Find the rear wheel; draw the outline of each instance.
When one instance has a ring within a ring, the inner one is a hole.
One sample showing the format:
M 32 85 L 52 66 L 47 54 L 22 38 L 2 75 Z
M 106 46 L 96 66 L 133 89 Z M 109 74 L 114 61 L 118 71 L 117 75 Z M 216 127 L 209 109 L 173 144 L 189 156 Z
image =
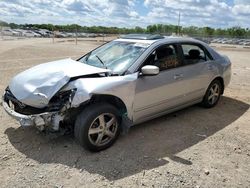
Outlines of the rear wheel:
M 214 80 L 209 86 L 203 99 L 202 104 L 204 107 L 209 108 L 214 107 L 218 102 L 220 98 L 222 91 L 222 85 L 220 81 L 218 80 Z
M 120 119 L 118 111 L 115 107 L 109 104 L 103 103 L 95 104 L 89 106 L 82 111 L 78 116 L 75 123 L 74 133 L 76 138 L 83 147 L 89 150 L 94 151 L 98 151 L 103 150 L 111 146 L 115 142 L 119 135 L 120 131 Z

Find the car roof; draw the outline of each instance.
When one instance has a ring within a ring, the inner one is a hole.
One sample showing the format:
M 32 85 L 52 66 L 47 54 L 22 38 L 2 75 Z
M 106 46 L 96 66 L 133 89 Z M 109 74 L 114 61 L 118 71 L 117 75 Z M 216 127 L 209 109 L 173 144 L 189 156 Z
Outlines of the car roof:
M 163 39 L 164 37 L 164 36 L 156 34 L 126 34 L 128 35 L 123 35 L 119 38 L 126 39 L 132 39 L 147 40 L 152 40 Z
M 153 35 L 149 34 L 130 34 L 128 35 L 123 35 L 118 39 L 114 40 L 117 41 L 129 42 L 142 43 L 148 44 L 150 45 L 156 42 L 159 43 L 176 43 L 181 42 L 194 43 L 198 43 L 203 44 L 205 43 L 201 41 L 193 38 L 184 37 L 172 36 Z

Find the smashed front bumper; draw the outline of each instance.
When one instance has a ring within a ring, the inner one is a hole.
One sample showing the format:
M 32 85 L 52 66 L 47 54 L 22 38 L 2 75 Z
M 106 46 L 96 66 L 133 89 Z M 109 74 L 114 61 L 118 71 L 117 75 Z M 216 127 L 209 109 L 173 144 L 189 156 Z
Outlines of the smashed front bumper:
M 63 118 L 62 116 L 57 113 L 59 112 L 46 112 L 38 114 L 26 115 L 19 113 L 15 111 L 10 107 L 9 102 L 4 96 L 3 99 L 3 107 L 7 114 L 18 121 L 19 121 L 20 125 L 24 127 L 31 126 L 36 126 L 39 130 L 43 130 L 47 127 L 51 127 L 52 129 L 56 131 L 59 130 L 59 123 Z

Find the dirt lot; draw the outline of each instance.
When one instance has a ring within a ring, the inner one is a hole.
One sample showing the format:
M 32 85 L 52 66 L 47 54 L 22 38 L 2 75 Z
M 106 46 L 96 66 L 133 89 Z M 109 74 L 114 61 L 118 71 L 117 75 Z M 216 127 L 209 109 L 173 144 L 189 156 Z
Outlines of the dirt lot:
M 250 73 L 250 49 L 237 49 L 217 48 L 220 52 L 229 56 L 233 63 L 233 72 L 231 84 L 226 90 L 224 95 L 217 107 L 210 109 L 205 109 L 195 106 L 180 111 L 131 128 L 129 134 L 121 137 L 114 146 L 107 150 L 99 153 L 90 153 L 79 146 L 74 140 L 73 136 L 61 136 L 45 135 L 32 128 L 23 129 L 5 113 L 1 106 L 0 111 L 0 187 L 127 187 L 250 187 Z M 27 40 L 0 41 L 0 91 L 2 94 L 11 77 L 29 67 L 40 63 L 67 57 L 77 58 L 99 44 L 98 42 L 79 42 L 77 46 L 72 42 L 57 42 L 53 45 L 51 39 L 25 39 Z

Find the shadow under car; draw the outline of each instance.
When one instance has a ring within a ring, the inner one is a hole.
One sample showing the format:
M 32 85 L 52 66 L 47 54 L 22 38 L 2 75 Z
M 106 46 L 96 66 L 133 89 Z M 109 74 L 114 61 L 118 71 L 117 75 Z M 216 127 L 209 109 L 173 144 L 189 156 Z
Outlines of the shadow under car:
M 226 127 L 239 118 L 248 110 L 249 106 L 247 103 L 228 97 L 221 97 L 220 101 L 216 107 L 208 109 L 201 108 L 196 105 L 182 110 L 144 123 L 131 128 L 128 134 L 121 136 L 117 143 L 107 150 L 95 154 L 85 150 L 75 142 L 72 135 L 64 136 L 60 136 L 55 138 L 41 133 L 38 134 L 36 128 L 29 128 L 25 129 L 21 127 L 17 128 L 10 127 L 4 132 L 8 137 L 11 144 L 20 152 L 32 159 L 42 163 L 58 163 L 72 167 L 85 170 L 90 173 L 99 174 L 110 180 L 114 180 L 126 177 L 140 172 L 144 170 L 152 169 L 169 163 L 165 158 L 167 157 L 177 162 L 187 165 L 192 165 L 192 161 L 178 157 L 176 154 L 196 144 Z

